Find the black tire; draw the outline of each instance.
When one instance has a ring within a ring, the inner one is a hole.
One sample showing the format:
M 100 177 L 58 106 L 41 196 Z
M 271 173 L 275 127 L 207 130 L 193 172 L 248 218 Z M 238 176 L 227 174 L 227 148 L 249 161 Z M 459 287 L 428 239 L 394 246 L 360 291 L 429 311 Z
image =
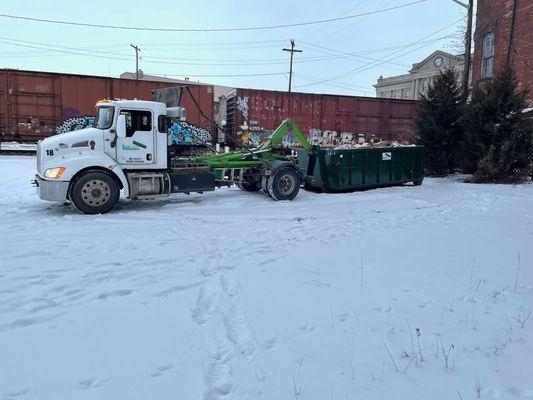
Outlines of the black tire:
M 262 176 L 261 183 L 261 190 L 268 196 L 270 196 L 268 189 L 268 184 L 269 176 Z
M 243 181 L 243 182 L 236 185 L 242 190 L 246 191 L 255 192 L 261 190 L 261 185 L 259 182 L 253 181 L 249 182 Z
M 88 171 L 79 176 L 73 184 L 70 193 L 70 198 L 76 209 L 82 213 L 87 214 L 102 214 L 106 213 L 112 209 L 118 201 L 120 193 L 119 188 L 115 180 L 107 173 L 99 171 Z
M 418 186 L 422 185 L 423 180 L 414 180 L 413 182 L 414 186 Z
M 268 190 L 270 197 L 276 200 L 293 200 L 299 192 L 301 180 L 298 172 L 294 167 L 287 166 L 274 170 L 273 173 L 268 180 Z

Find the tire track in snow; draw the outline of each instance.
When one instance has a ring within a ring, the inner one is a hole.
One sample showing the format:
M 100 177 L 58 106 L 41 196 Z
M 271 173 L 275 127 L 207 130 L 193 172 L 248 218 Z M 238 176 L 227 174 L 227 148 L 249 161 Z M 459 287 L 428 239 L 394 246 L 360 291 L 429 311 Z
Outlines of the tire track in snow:
M 204 400 L 213 400 L 225 398 L 230 395 L 239 396 L 244 392 L 233 379 L 234 365 L 245 362 L 247 369 L 257 370 L 254 356 L 257 348 L 253 332 L 250 328 L 244 312 L 238 305 L 238 294 L 241 289 L 240 283 L 229 274 L 233 267 L 228 257 L 221 256 L 217 249 L 205 246 L 206 262 L 199 271 L 201 276 L 208 277 L 209 281 L 200 288 L 196 301 L 191 310 L 191 318 L 201 327 L 206 355 L 206 360 L 203 370 L 205 387 Z

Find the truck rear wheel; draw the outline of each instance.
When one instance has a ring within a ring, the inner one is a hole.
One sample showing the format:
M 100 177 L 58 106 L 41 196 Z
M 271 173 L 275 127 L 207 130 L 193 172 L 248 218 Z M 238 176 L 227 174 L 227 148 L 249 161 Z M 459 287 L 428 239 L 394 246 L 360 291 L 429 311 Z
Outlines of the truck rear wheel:
M 90 171 L 81 175 L 74 183 L 71 190 L 70 195 L 71 200 L 77 210 L 85 214 L 104 214 L 111 210 L 115 205 L 119 198 L 119 188 L 115 180 L 109 175 L 100 171 Z
M 262 176 L 261 183 L 261 190 L 268 196 L 270 196 L 268 189 L 268 181 L 270 177 L 268 176 Z
M 261 190 L 261 185 L 259 182 L 255 181 L 244 181 L 236 185 L 241 189 L 241 190 L 254 192 L 257 191 Z
M 268 192 L 271 197 L 276 200 L 293 200 L 299 192 L 300 184 L 300 174 L 292 167 L 288 166 L 274 170 L 272 175 L 268 178 Z

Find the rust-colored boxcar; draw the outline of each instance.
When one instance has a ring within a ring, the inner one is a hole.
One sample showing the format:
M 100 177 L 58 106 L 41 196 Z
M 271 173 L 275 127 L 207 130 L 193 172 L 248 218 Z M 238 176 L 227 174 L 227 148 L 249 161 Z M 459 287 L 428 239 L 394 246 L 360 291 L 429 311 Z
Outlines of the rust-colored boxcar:
M 289 93 L 285 92 L 249 89 L 236 89 L 235 95 L 228 99 L 227 114 L 227 130 L 230 134 L 237 135 L 244 130 L 268 133 L 277 127 L 284 118 L 292 117 L 304 133 L 308 135 L 314 129 L 325 131 L 347 132 L 369 136 L 374 136 L 384 140 L 395 140 L 408 141 L 412 139 L 415 115 L 418 106 L 416 101 L 352 96 L 331 95 L 325 94 Z
M 86 115 L 94 115 L 94 106 L 99 99 L 108 98 L 122 98 L 146 100 L 152 100 L 151 90 L 170 86 L 169 82 L 159 82 L 79 75 L 4 69 L 0 69 L 0 141 L 32 142 L 52 135 L 56 126 L 66 119 Z M 208 85 L 198 85 L 191 83 L 189 86 L 205 114 L 212 117 L 213 109 L 213 87 Z M 188 93 L 184 93 L 182 101 L 188 112 L 187 117 L 192 123 L 211 129 L 211 123 L 201 116 Z

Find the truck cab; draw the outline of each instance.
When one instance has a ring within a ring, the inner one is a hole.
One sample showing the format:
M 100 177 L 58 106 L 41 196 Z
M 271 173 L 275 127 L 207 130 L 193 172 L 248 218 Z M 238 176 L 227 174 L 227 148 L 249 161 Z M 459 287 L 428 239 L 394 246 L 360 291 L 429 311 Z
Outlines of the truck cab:
M 97 103 L 95 121 L 93 127 L 57 135 L 40 141 L 37 146 L 37 173 L 34 181 L 41 199 L 58 202 L 71 201 L 77 209 L 85 213 L 104 213 L 110 210 L 118 200 L 120 191 L 123 190 L 126 197 L 138 199 L 168 196 L 170 192 L 170 179 L 168 174 L 167 139 L 167 117 L 181 114 L 182 110 L 176 108 L 168 109 L 164 103 L 134 100 L 102 100 Z M 209 190 L 212 185 L 208 185 L 204 190 Z

